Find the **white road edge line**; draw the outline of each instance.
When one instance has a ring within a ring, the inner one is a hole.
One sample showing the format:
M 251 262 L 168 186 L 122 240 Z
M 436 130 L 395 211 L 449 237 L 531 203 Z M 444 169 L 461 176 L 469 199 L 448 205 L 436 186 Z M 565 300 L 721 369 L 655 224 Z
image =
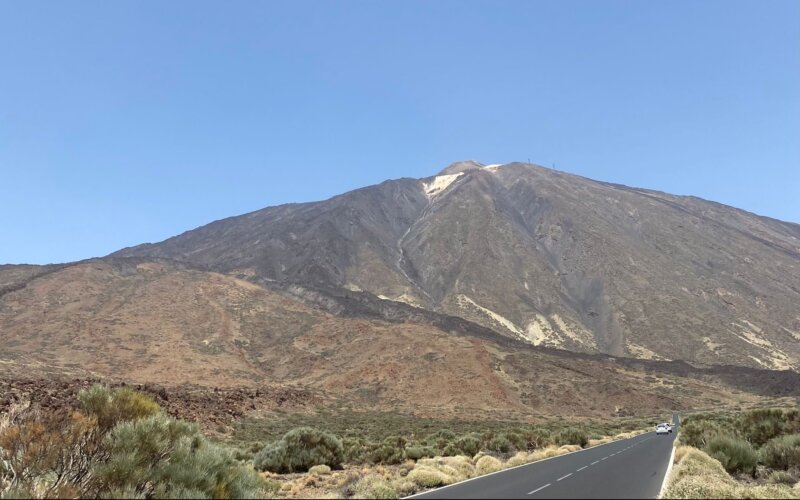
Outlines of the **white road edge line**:
M 587 466 L 585 466 L 581 468 L 576 470 L 576 472 L 579 472 L 589 467 Z
M 675 443 L 673 440 L 673 447 L 672 452 L 670 456 L 668 467 L 663 480 L 662 485 L 657 498 L 662 498 L 667 485 L 667 481 L 670 475 L 671 470 L 673 466 L 676 449 Z
M 539 488 L 528 493 L 528 495 L 529 495 L 533 494 L 550 486 L 552 484 L 550 483 L 547 484 Z
M 573 473 L 570 473 L 566 475 L 558 479 L 557 478 L 557 483 L 558 482 L 569 477 L 573 475 Z
M 622 440 L 612 441 L 587 448 L 570 452 L 565 454 L 536 461 L 520 465 L 506 469 L 468 479 L 448 485 L 420 492 L 406 497 L 401 497 L 404 499 L 408 499 L 427 494 L 432 492 L 449 488 L 463 484 L 472 481 L 488 477 L 492 475 L 504 473 L 514 469 L 535 465 L 550 460 L 561 458 L 573 454 L 595 449 L 604 446 L 625 441 L 625 439 Z M 655 431 L 648 431 L 642 434 L 627 439 L 635 439 Z

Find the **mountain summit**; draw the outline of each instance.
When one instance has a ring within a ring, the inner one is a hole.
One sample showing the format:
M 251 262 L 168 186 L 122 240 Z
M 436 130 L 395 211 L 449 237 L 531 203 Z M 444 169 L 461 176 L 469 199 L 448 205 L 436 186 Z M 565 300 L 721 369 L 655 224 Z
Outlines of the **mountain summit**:
M 401 303 L 438 314 L 463 318 L 516 341 L 573 351 L 660 360 L 684 360 L 707 364 L 730 364 L 773 369 L 798 368 L 800 358 L 800 226 L 760 216 L 709 201 L 601 182 L 525 163 L 486 165 L 471 160 L 454 163 L 430 178 L 391 180 L 318 202 L 277 206 L 221 220 L 158 243 L 124 249 L 111 256 L 169 260 L 188 266 L 287 287 L 296 286 L 319 293 L 366 293 L 387 303 Z

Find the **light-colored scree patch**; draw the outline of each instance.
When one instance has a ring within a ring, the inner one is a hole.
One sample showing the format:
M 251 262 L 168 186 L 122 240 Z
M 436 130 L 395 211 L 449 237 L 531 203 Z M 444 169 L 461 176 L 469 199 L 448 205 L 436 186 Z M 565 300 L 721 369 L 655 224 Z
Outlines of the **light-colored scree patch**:
M 733 322 L 732 324 L 739 332 L 729 329 L 727 330 L 739 339 L 763 350 L 767 353 L 769 363 L 765 364 L 763 361 L 752 356 L 749 356 L 761 364 L 778 370 L 793 369 L 795 360 L 786 355 L 783 351 L 775 347 L 769 340 L 758 335 L 763 329 L 745 320 L 739 319 L 743 324 Z
M 557 314 L 551 314 L 550 319 L 562 334 L 576 342 L 591 347 L 596 347 L 596 342 L 591 332 L 582 328 L 568 325 L 564 319 Z
M 463 171 L 459 173 L 455 174 L 436 176 L 431 183 L 423 183 L 424 190 L 427 196 L 431 198 L 439 194 L 449 187 L 456 179 L 463 175 Z
M 643 346 L 642 346 L 628 342 L 626 346 L 628 350 L 634 357 L 642 359 L 655 360 L 667 360 L 653 351 Z
M 484 314 L 507 329 L 517 334 L 521 337 L 527 340 L 527 337 L 523 331 L 515 324 L 506 318 L 485 307 L 481 306 L 467 296 L 462 294 L 458 294 L 456 299 L 460 307 L 464 308 L 469 305 L 477 309 Z
M 791 335 L 794 339 L 800 341 L 800 333 L 794 331 L 782 326 L 781 328 Z

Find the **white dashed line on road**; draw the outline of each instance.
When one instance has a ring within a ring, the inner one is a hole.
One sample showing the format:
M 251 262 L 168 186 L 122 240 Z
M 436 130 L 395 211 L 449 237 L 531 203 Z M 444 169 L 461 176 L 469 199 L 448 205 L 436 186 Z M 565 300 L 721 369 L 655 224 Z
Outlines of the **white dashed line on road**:
M 552 484 L 550 483 L 547 484 L 539 488 L 528 493 L 528 495 L 530 495 L 542 490 L 550 486 Z
M 579 472 L 589 467 L 587 466 L 585 466 L 581 468 L 576 470 L 576 472 Z
M 600 460 L 596 461 L 592 462 L 591 466 L 592 465 L 594 465 L 600 462 L 598 461 Z
M 572 473 L 570 473 L 566 475 L 558 479 L 557 478 L 557 482 L 567 478 L 571 476 L 572 475 L 574 474 Z

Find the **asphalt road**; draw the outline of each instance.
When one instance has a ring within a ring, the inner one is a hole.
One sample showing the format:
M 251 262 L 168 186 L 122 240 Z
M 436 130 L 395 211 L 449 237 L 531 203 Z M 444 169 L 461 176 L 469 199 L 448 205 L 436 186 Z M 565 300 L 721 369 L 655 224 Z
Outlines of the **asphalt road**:
M 657 498 L 667 469 L 678 427 L 676 424 L 672 434 L 656 435 L 654 431 L 629 439 L 598 446 L 577 452 L 488 475 L 416 495 L 412 498 L 428 499 L 470 498 L 474 499 L 507 498 Z M 678 416 L 674 415 L 674 423 L 679 423 Z

